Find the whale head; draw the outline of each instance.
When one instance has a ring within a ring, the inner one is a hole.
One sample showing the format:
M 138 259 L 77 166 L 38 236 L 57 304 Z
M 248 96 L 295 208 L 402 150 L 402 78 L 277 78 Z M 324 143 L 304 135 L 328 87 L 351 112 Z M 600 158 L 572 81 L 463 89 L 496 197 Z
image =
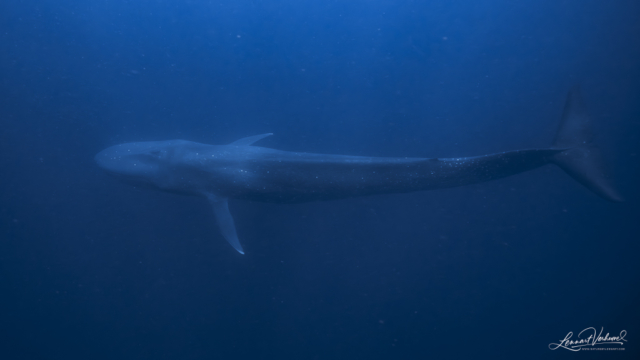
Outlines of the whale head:
M 99 166 L 110 174 L 129 181 L 142 185 L 153 185 L 155 181 L 158 177 L 163 166 L 167 161 L 170 155 L 171 146 L 170 141 L 155 141 L 153 142 L 140 142 L 128 143 L 112 146 L 98 153 L 95 157 L 95 161 Z

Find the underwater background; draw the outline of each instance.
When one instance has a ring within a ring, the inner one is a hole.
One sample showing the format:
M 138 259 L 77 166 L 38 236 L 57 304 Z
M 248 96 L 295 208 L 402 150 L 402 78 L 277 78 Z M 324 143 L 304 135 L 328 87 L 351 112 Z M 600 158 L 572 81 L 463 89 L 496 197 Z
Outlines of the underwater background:
M 486 0 L 482 1 L 338 0 L 209 1 L 145 0 L 7 0 L 0 5 L 0 359 L 443 359 L 640 358 L 640 243 L 640 161 L 640 3 L 634 0 Z M 290 205 L 231 201 L 230 205 L 246 255 L 240 255 L 221 238 L 207 200 L 139 189 L 117 181 L 94 164 L 95 153 L 123 142 L 179 139 L 222 145 L 246 136 L 274 132 L 258 145 L 282 150 L 367 156 L 456 157 L 551 146 L 568 89 L 579 84 L 616 183 L 626 202 L 612 204 L 596 196 L 553 165 L 489 183 L 444 190 Z M 625 350 L 573 352 L 548 346 L 590 326 L 615 336 L 626 330 Z

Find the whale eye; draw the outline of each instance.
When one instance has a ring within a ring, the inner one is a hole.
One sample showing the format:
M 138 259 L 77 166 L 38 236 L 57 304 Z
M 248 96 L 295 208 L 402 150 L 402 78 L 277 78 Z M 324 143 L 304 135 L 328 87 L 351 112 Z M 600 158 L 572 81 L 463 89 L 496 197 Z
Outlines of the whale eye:
M 161 151 L 159 150 L 154 150 L 150 152 L 150 154 L 156 157 L 160 157 L 161 153 Z

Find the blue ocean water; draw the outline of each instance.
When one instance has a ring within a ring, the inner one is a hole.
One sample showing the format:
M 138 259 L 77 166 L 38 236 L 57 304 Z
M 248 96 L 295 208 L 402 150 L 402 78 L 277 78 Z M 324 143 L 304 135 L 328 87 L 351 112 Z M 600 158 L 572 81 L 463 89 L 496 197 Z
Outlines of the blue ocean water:
M 0 359 L 530 359 L 570 357 L 640 359 L 639 225 L 640 4 L 633 0 L 609 2 L 588 0 L 544 1 L 311 1 L 12 0 L 0 2 Z M 221 238 L 206 200 L 135 188 L 106 175 L 92 159 L 100 150 L 123 142 L 180 139 L 223 145 L 245 136 L 274 132 L 259 145 L 283 150 L 368 156 L 455 157 L 550 146 L 557 128 L 568 89 L 580 85 L 611 173 L 626 203 L 610 203 L 596 196 L 553 165 L 488 183 L 443 190 L 290 205 L 232 201 L 230 205 L 246 255 L 239 255 Z M 623 350 L 571 351 L 548 346 L 591 326 L 613 336 L 627 332 L 623 345 L 603 346 Z

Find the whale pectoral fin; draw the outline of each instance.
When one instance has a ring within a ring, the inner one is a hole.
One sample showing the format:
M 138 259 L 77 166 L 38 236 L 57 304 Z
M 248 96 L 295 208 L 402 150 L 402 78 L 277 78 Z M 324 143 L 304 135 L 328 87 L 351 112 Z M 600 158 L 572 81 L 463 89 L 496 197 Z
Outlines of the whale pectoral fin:
M 244 254 L 244 251 L 241 245 L 236 232 L 234 221 L 229 211 L 227 198 L 221 198 L 209 194 L 208 199 L 212 206 L 219 227 L 223 236 L 239 253 Z
M 241 146 L 248 146 L 266 137 L 273 135 L 272 133 L 267 133 L 265 134 L 258 135 L 242 138 L 237 140 L 231 143 L 230 145 Z

